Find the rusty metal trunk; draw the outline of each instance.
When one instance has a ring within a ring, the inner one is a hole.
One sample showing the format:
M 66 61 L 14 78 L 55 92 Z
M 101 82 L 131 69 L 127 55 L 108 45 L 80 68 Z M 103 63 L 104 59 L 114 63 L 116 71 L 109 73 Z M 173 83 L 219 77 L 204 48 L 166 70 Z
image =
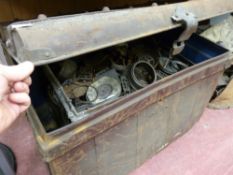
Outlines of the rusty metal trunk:
M 219 77 L 229 64 L 231 55 L 224 48 L 219 53 L 211 56 L 206 60 L 151 84 L 139 90 L 103 106 L 87 117 L 50 132 L 46 132 L 34 108 L 29 108 L 28 117 L 32 125 L 39 148 L 43 158 L 48 164 L 52 174 L 62 175 L 66 174 L 87 175 L 125 175 L 140 165 L 146 160 L 162 149 L 193 126 L 200 117 L 215 89 Z M 174 13 L 177 5 L 166 5 L 162 6 L 153 6 L 141 8 L 108 11 L 34 20 L 14 23 L 1 30 L 2 42 L 5 51 L 18 63 L 28 60 L 32 61 L 35 65 L 44 65 L 46 71 L 45 78 L 52 84 L 57 84 L 56 73 L 51 71 L 48 64 L 91 52 L 121 43 L 126 42 L 176 28 L 181 25 L 172 23 L 170 16 Z M 220 3 L 216 0 L 181 2 L 179 6 L 194 12 L 200 21 L 228 12 L 232 12 L 233 6 L 231 0 L 225 0 Z M 218 50 L 219 46 L 212 43 L 211 47 Z M 60 97 L 66 99 L 65 94 L 61 91 Z M 67 101 L 62 104 L 73 107 Z M 209 8 L 211 2 L 213 8 Z M 76 115 L 75 111 L 70 111 Z
M 34 129 L 39 147 L 45 161 L 47 161 L 53 174 L 70 174 L 107 175 L 112 174 L 121 175 L 125 175 L 140 165 L 146 160 L 165 147 L 175 139 L 186 132 L 199 119 L 215 88 L 219 77 L 223 72 L 229 61 L 229 54 L 226 53 L 203 63 L 194 66 L 166 78 L 128 96 L 122 98 L 113 103 L 107 105 L 99 110 L 87 119 L 81 122 L 75 122 L 67 126 L 49 133 L 45 132 L 33 108 L 29 109 L 29 118 Z

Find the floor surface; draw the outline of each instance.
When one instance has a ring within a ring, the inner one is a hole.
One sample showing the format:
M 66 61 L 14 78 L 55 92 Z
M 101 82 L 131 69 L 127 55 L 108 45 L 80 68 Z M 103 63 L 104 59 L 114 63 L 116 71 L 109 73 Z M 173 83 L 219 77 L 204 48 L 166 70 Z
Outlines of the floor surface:
M 0 141 L 1 143 L 5 143 L 7 145 L 12 149 L 16 156 L 17 162 L 17 175 L 49 175 L 48 169 L 46 165 L 43 162 L 39 153 L 37 149 L 36 143 L 33 134 L 32 129 L 26 117 L 24 115 L 22 116 L 21 116 L 15 121 L 11 127 L 7 129 L 4 133 L 0 134 Z

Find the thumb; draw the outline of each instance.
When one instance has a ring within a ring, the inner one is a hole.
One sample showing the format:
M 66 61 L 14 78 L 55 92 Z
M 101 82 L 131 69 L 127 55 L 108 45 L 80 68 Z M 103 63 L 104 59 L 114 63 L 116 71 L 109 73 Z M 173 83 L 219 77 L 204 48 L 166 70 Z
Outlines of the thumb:
M 0 74 L 4 76 L 8 81 L 21 81 L 25 79 L 30 76 L 30 75 L 33 71 L 34 69 L 34 65 L 30 62 L 26 61 L 28 62 L 25 62 L 15 66 L 8 66 L 0 65 Z

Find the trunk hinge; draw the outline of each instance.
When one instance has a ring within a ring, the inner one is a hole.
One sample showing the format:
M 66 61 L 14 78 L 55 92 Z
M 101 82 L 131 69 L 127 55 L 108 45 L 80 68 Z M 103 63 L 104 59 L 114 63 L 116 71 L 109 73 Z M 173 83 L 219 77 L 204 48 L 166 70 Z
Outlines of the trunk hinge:
M 172 48 L 170 51 L 170 55 L 171 57 L 180 53 L 181 53 L 185 46 L 185 41 L 189 39 L 193 33 L 195 33 L 197 30 L 198 25 L 198 21 L 195 15 L 194 14 L 187 11 L 179 7 L 178 7 L 175 12 L 175 13 L 171 18 L 174 23 L 181 23 L 184 28 L 185 28 L 184 30 L 177 40 L 174 41 Z

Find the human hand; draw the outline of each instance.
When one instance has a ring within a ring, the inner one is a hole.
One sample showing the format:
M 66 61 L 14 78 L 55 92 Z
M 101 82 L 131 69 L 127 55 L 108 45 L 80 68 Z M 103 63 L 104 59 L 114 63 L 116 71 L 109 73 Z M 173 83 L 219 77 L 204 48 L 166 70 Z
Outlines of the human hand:
M 29 95 L 29 86 L 31 85 L 31 81 L 30 74 L 33 72 L 34 68 L 33 64 L 30 62 L 25 62 L 15 66 L 8 66 L 0 65 L 0 133 L 11 125 L 15 120 L 22 112 L 26 111 L 29 106 L 30 106 L 31 102 Z

